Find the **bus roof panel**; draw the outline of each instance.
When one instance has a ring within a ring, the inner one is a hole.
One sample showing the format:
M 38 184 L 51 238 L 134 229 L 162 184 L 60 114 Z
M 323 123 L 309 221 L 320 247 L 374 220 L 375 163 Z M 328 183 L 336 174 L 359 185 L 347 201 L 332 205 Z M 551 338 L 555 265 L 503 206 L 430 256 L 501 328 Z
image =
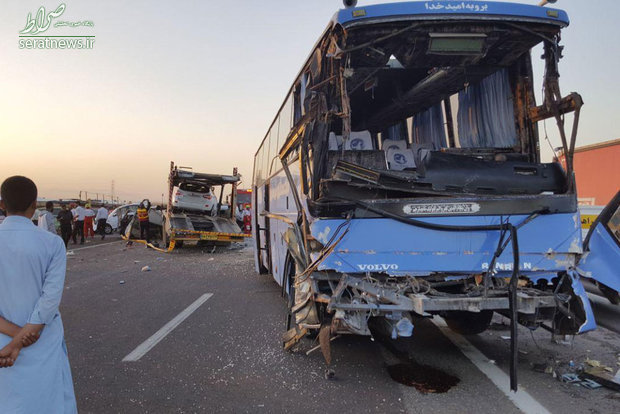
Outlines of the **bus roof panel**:
M 532 5 L 512 3 L 487 1 L 416 1 L 373 5 L 340 10 L 334 17 L 334 21 L 346 27 L 356 25 L 357 23 L 388 19 L 389 20 L 422 20 L 445 19 L 476 19 L 485 20 L 499 18 L 512 21 L 536 21 L 553 24 L 563 27 L 569 25 L 568 14 L 562 10 Z

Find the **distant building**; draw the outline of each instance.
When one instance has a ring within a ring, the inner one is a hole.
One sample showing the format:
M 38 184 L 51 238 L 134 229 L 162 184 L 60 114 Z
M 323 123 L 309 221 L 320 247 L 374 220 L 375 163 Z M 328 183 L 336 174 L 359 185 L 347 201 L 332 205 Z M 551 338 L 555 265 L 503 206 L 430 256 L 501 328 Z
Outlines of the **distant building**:
M 603 206 L 607 204 L 620 188 L 620 139 L 579 147 L 575 149 L 573 162 L 576 180 L 578 198 L 581 205 L 594 205 Z M 560 160 L 564 163 L 564 156 L 560 156 Z

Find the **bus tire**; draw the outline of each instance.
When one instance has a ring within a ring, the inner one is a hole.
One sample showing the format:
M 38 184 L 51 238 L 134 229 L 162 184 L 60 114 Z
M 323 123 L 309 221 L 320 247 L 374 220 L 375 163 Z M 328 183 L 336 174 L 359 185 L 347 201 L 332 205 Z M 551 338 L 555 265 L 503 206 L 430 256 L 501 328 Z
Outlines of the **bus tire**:
M 291 256 L 287 254 L 285 261 L 285 271 L 283 276 L 282 289 L 282 297 L 286 298 L 290 309 L 294 304 L 294 292 L 295 288 L 294 284 L 295 282 L 294 280 L 296 272 L 296 265 L 294 261 Z
M 493 311 L 489 310 L 484 310 L 480 312 L 456 311 L 446 311 L 442 315 L 450 329 L 454 332 L 464 335 L 472 335 L 479 334 L 487 330 L 490 325 L 493 315 Z
M 287 303 L 287 307 L 286 330 L 290 330 L 295 324 L 295 317 L 292 313 L 291 310 L 294 305 L 295 288 L 294 283 L 294 278 L 296 270 L 296 266 L 289 254 L 285 261 L 285 270 L 281 288 L 281 296 L 285 298 Z
M 620 304 L 620 296 L 619 292 L 597 281 L 597 285 L 602 294 L 613 304 L 616 305 Z

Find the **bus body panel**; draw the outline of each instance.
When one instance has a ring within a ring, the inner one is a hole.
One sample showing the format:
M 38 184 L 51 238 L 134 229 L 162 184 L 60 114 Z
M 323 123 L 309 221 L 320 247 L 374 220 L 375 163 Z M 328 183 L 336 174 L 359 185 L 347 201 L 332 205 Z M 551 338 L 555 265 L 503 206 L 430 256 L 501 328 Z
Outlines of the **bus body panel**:
M 486 272 L 497 248 L 500 235 L 498 231 L 480 231 L 462 232 L 430 230 L 384 218 L 351 219 L 347 233 L 338 244 L 337 249 L 321 262 L 319 270 L 331 269 L 346 273 L 378 271 L 392 275 L 417 274 L 428 274 L 432 272 L 464 272 L 469 273 Z M 575 255 L 581 253 L 582 240 L 578 213 L 568 214 L 553 214 L 538 216 L 519 229 L 520 269 L 525 272 L 552 272 L 563 271 L 574 264 Z M 424 222 L 456 226 L 487 225 L 500 224 L 501 216 L 470 216 L 466 217 L 439 217 L 418 219 Z M 313 221 L 311 228 L 312 235 L 323 244 L 335 235 L 331 233 L 340 226 L 343 230 L 347 227 L 344 220 L 332 219 L 322 219 Z M 513 260 L 511 249 L 507 248 L 500 256 L 495 267 L 497 271 L 511 272 Z M 516 225 L 523 222 L 528 216 L 511 216 L 509 222 Z
M 596 219 L 589 232 L 584 243 L 586 252 L 581 258 L 578 264 L 578 271 L 582 276 L 593 279 L 606 287 L 616 292 L 607 293 L 618 298 L 620 291 L 620 271 L 618 270 L 620 265 L 620 190 L 617 193 Z
M 294 222 L 297 218 L 297 211 L 290 185 L 284 170 L 280 170 L 276 175 L 272 176 L 269 181 L 270 205 L 270 213 L 280 216 L 283 216 Z M 284 279 L 284 275 L 287 253 L 287 246 L 282 236 L 289 227 L 289 224 L 282 220 L 275 218 L 269 218 L 271 263 L 271 273 L 278 284 L 281 285 Z M 295 174 L 297 169 L 291 166 L 290 171 L 297 186 L 299 183 L 299 174 Z
M 620 273 L 619 269 L 620 261 L 620 251 L 617 243 L 609 233 L 599 223 L 593 231 L 590 241 L 590 245 L 591 251 L 587 252 L 580 260 L 578 269 L 582 275 L 595 280 L 619 292 L 620 292 Z

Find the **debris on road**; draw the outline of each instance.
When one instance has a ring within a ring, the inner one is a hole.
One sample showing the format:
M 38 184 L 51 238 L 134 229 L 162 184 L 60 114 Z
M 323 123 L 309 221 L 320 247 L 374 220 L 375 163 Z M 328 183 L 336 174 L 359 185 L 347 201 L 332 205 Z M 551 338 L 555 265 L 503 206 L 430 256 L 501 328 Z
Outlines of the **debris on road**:
M 150 266 L 143 266 L 141 269 L 142 272 L 147 272 L 151 271 L 151 270 Z
M 585 379 L 580 383 L 578 384 L 586 388 L 591 389 L 595 389 L 603 387 L 598 383 L 589 379 Z
M 555 364 L 553 363 L 547 362 L 543 362 L 541 363 L 533 363 L 532 366 L 533 370 L 536 372 L 548 374 L 552 374 L 555 370 Z
M 590 368 L 585 368 L 581 376 L 587 379 L 595 381 L 608 388 L 616 391 L 620 391 L 620 377 L 611 375 L 602 367 L 592 367 Z
M 601 384 L 598 383 L 590 379 L 583 379 L 578 375 L 574 373 L 566 373 L 568 374 L 563 374 L 560 378 L 561 381 L 565 383 L 577 385 L 590 389 L 594 389 L 601 388 Z
M 562 382 L 569 383 L 577 383 L 581 381 L 581 380 L 577 374 L 571 373 L 566 373 L 568 374 L 564 374 L 560 377 Z
M 317 345 L 307 351 L 306 352 L 307 357 L 309 355 L 313 352 L 319 349 L 320 349 L 320 345 Z M 330 342 L 331 342 L 341 337 L 341 335 L 337 335 L 330 338 Z
M 122 285 L 123 284 L 125 284 L 125 282 L 126 281 L 122 280 L 118 283 Z

